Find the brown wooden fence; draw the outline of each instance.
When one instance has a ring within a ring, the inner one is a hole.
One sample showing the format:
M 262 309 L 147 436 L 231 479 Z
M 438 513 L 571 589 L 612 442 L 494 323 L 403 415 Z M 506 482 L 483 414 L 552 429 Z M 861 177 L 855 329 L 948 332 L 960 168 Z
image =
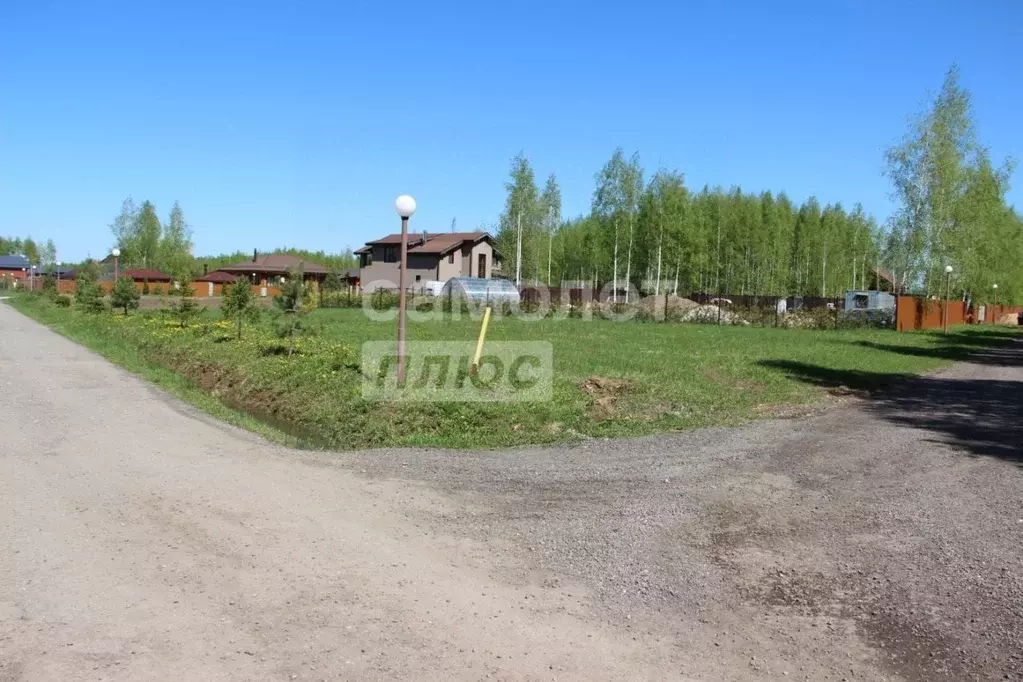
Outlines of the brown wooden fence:
M 1011 317 L 1014 316 L 1018 317 L 1023 310 L 1021 306 L 992 305 L 984 307 L 984 314 L 983 319 L 980 319 L 979 312 L 976 322 L 984 324 L 996 324 L 1007 316 Z
M 941 300 L 927 299 L 909 296 L 901 296 L 897 298 L 896 331 L 908 331 L 941 328 L 945 327 L 946 302 Z M 947 304 L 948 326 L 967 324 L 995 324 L 1006 316 L 1018 315 L 1023 309 L 1019 306 L 985 306 L 982 312 L 979 307 L 971 307 L 962 300 L 949 300 Z
M 897 300 L 896 323 L 897 331 L 921 330 L 944 327 L 946 310 L 948 317 L 949 326 L 965 324 L 967 320 L 967 304 L 962 300 L 946 301 L 907 296 L 899 296 Z
M 173 284 L 169 282 L 149 282 L 135 281 L 136 289 L 141 292 L 146 288 L 151 296 L 168 295 L 173 292 Z M 280 295 L 282 291 L 277 287 L 271 286 L 251 285 L 253 296 L 260 298 L 265 288 L 267 298 L 274 298 Z M 210 282 L 192 282 L 190 286 L 197 297 L 211 297 Z M 76 288 L 76 281 L 72 279 L 61 279 L 58 288 L 59 294 L 74 295 Z M 21 285 L 26 289 L 42 290 L 43 284 L 41 277 L 36 277 L 30 286 L 27 280 Z M 114 284 L 109 281 L 99 281 L 97 283 L 103 295 L 110 295 Z M 221 297 L 224 292 L 224 286 L 220 283 L 212 283 L 212 297 Z

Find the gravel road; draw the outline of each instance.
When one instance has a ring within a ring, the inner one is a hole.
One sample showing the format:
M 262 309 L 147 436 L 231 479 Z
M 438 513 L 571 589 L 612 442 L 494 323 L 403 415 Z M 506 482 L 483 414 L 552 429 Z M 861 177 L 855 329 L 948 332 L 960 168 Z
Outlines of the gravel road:
M 791 364 L 784 370 L 821 385 L 847 387 L 831 408 L 815 415 L 659 437 L 484 453 L 396 450 L 335 454 L 288 450 L 213 421 L 0 304 L 0 680 L 242 680 L 431 679 L 958 680 L 1023 679 L 1023 408 L 1023 345 L 980 353 L 975 360 L 867 400 L 856 395 L 871 378 Z

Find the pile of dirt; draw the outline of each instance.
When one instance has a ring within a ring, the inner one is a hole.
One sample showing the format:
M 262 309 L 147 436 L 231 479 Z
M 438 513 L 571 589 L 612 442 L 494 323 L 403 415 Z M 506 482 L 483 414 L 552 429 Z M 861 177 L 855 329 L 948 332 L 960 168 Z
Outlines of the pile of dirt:
M 700 305 L 689 299 L 672 294 L 668 294 L 667 299 L 667 311 L 665 315 L 665 295 L 658 295 L 648 296 L 639 301 L 638 308 L 641 315 L 648 319 L 666 319 L 676 321 L 680 321 L 686 312 Z
M 617 400 L 620 396 L 633 390 L 635 384 L 627 379 L 617 379 L 593 375 L 579 384 L 579 388 L 585 393 L 593 398 L 590 415 L 594 420 L 602 420 L 610 418 L 614 414 Z
M 740 317 L 736 314 L 728 310 L 714 305 L 709 304 L 705 305 L 699 305 L 689 310 L 679 318 L 684 322 L 717 323 L 731 325 L 749 325 L 749 322 Z

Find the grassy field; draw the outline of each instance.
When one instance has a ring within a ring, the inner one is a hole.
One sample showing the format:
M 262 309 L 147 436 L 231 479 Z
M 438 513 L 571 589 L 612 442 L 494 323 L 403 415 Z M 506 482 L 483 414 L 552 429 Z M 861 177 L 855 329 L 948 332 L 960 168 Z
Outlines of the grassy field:
M 363 342 L 394 339 L 395 322 L 372 322 L 359 310 L 317 310 L 308 317 L 321 332 L 298 342 L 298 355 L 280 354 L 280 343 L 266 322 L 246 326 L 242 342 L 233 339 L 229 325 L 212 312 L 185 330 L 158 313 L 94 315 L 56 307 L 39 297 L 17 296 L 7 303 L 217 416 L 267 434 L 313 446 L 343 449 L 390 445 L 422 445 L 462 448 L 496 447 L 594 437 L 637 435 L 712 425 L 735 425 L 751 419 L 792 414 L 824 397 L 826 389 L 789 374 L 787 365 L 869 373 L 882 385 L 901 376 L 933 370 L 961 357 L 979 345 L 1001 342 L 1015 330 L 961 328 L 947 338 L 939 333 L 898 333 L 882 330 L 822 331 L 568 319 L 535 321 L 504 319 L 492 323 L 488 341 L 546 340 L 554 348 L 554 400 L 538 403 L 377 403 L 361 399 L 360 347 Z M 474 341 L 479 329 L 478 320 L 410 322 L 408 339 Z

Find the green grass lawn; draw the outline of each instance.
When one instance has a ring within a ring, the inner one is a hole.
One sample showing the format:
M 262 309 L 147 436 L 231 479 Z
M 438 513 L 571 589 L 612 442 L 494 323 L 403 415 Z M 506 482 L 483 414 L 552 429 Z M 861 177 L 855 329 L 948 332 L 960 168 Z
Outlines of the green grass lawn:
M 848 372 L 879 387 L 901 376 L 934 370 L 986 344 L 1003 342 L 1016 331 L 961 327 L 947 337 L 939 333 L 899 333 L 883 330 L 811 330 L 569 319 L 532 321 L 508 318 L 492 322 L 488 341 L 544 340 L 552 343 L 554 355 L 554 400 L 537 403 L 381 403 L 362 400 L 359 352 L 362 342 L 395 339 L 396 323 L 370 321 L 361 310 L 317 310 L 309 316 L 320 335 L 299 341 L 300 354 L 293 357 L 265 352 L 279 343 L 265 324 L 247 327 L 243 342 L 235 341 L 214 313 L 186 330 L 175 329 L 158 314 L 92 315 L 55 307 L 38 298 L 18 297 L 8 303 L 208 410 L 248 426 L 232 409 L 239 409 L 310 443 L 337 449 L 392 445 L 423 445 L 463 448 L 496 447 L 594 437 L 637 435 L 713 425 L 735 425 L 751 419 L 793 413 L 792 407 L 811 404 L 825 396 L 826 387 L 806 380 L 806 368 L 817 368 L 836 377 Z M 455 321 L 409 322 L 409 340 L 475 341 L 480 323 L 465 316 Z M 626 386 L 603 393 L 584 392 L 580 384 L 592 377 L 626 381 Z

